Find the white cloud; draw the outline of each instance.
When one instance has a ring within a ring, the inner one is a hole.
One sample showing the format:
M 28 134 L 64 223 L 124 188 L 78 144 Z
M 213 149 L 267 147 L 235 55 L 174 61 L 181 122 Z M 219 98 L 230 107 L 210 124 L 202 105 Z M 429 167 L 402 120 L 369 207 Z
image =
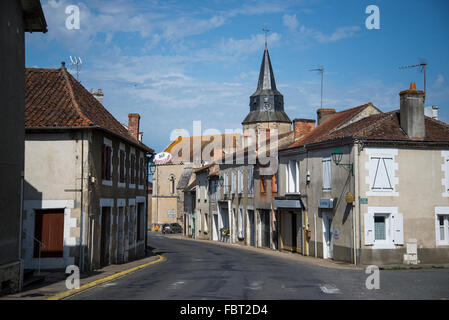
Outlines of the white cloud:
M 326 43 L 335 42 L 343 39 L 348 38 L 355 36 L 358 31 L 360 31 L 360 26 L 350 26 L 340 27 L 336 29 L 336 31 L 329 35 L 326 35 L 319 31 L 314 29 L 308 28 L 302 25 L 299 30 L 302 35 L 306 37 L 310 37 L 316 40 L 321 43 Z
M 296 31 L 297 27 L 298 27 L 299 23 L 296 17 L 296 13 L 295 15 L 291 15 L 285 14 L 283 17 L 283 24 L 288 27 L 291 31 Z

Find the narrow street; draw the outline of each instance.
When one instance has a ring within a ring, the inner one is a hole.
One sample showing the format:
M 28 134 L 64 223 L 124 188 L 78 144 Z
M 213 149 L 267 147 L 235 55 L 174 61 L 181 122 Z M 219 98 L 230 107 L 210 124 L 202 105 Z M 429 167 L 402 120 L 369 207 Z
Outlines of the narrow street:
M 166 258 L 164 262 L 154 265 L 132 274 L 69 297 L 73 300 L 115 299 L 160 300 L 182 299 L 191 300 L 236 299 L 234 300 L 323 299 L 449 299 L 449 269 L 389 270 L 380 270 L 380 290 L 366 290 L 365 281 L 369 275 L 363 270 L 347 270 L 326 268 L 272 256 L 264 250 L 251 251 L 234 247 L 222 246 L 208 242 L 173 239 L 157 233 L 149 233 L 149 245 Z

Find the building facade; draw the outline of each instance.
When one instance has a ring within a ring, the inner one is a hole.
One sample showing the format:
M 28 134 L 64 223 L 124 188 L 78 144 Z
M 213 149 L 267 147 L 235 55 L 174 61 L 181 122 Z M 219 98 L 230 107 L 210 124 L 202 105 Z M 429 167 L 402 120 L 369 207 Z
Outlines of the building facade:
M 27 68 L 26 73 L 27 92 L 25 114 L 26 136 L 24 208 L 23 220 L 24 242 L 22 254 L 27 269 L 58 269 L 75 264 L 82 270 L 96 269 L 112 263 L 121 263 L 145 256 L 147 215 L 147 163 L 154 151 L 139 140 L 139 114 L 129 114 L 128 129 L 116 120 L 95 97 L 67 72 L 64 64 L 58 69 Z

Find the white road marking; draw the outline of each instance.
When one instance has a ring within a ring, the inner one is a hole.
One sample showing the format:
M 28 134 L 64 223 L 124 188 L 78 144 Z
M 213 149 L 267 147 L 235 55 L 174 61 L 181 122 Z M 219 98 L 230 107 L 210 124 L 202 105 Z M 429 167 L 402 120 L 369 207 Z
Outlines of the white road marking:
M 170 290 L 171 289 L 177 289 L 181 286 L 185 284 L 185 281 L 179 281 L 175 282 L 171 284 L 168 286 Z
M 328 294 L 336 294 L 340 293 L 340 291 L 336 286 L 329 284 L 325 284 L 320 286 L 321 291 Z
M 249 284 L 251 285 L 248 287 L 244 287 L 247 289 L 254 290 L 258 290 L 262 289 L 263 282 L 259 281 L 255 281 Z

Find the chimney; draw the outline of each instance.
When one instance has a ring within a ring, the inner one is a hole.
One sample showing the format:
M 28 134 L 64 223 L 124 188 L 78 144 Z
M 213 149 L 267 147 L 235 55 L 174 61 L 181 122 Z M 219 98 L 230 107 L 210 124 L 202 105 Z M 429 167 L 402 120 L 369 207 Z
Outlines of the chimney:
M 139 138 L 139 131 L 140 119 L 140 115 L 136 113 L 132 113 L 128 114 L 128 116 L 129 121 L 128 122 L 128 129 L 131 134 L 136 140 L 140 141 Z
M 102 105 L 103 103 L 103 97 L 104 95 L 102 89 L 98 89 L 97 91 L 94 91 L 92 87 L 90 92 Z
M 416 85 L 412 82 L 409 90 L 400 91 L 400 126 L 410 138 L 422 138 L 425 136 L 424 113 L 424 99 L 425 95 L 424 91 L 418 90 L 416 89 Z
M 317 126 L 319 126 L 320 125 L 334 114 L 336 113 L 336 110 L 334 109 L 327 109 L 321 108 L 317 110 Z
M 311 119 L 295 119 L 293 120 L 294 132 L 294 139 L 295 141 L 301 138 L 315 128 L 315 120 Z

